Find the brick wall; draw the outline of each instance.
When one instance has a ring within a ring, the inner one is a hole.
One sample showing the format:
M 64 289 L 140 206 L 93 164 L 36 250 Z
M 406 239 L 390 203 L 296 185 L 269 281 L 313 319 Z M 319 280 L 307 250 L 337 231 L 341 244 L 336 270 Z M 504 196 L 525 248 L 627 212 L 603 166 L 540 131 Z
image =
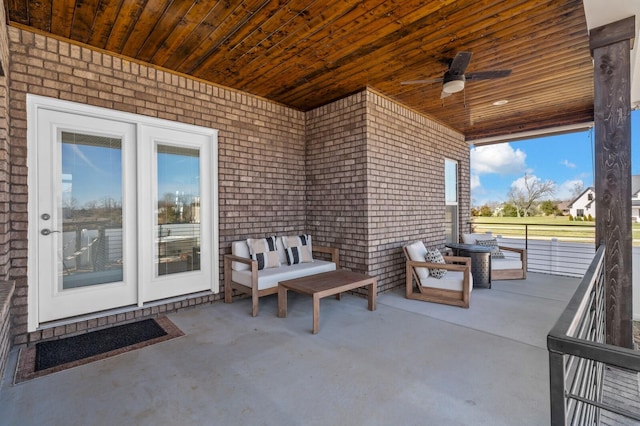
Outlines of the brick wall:
M 330 245 L 341 249 L 340 257 L 341 267 L 361 272 L 367 272 L 368 236 L 367 211 L 367 181 L 366 100 L 365 91 L 314 110 L 307 113 L 307 227 L 310 233 L 325 241 Z
M 9 278 L 9 273 L 11 264 L 10 255 L 11 239 L 10 216 L 11 211 L 10 198 L 11 172 L 11 149 L 9 135 L 9 126 L 8 113 L 9 109 L 8 80 L 6 76 L 9 64 L 9 58 L 8 39 L 6 26 L 2 26 L 0 33 L 0 66 L 4 75 L 0 75 L 0 281 L 7 281 Z M 3 6 L 0 11 L 0 22 L 6 22 L 5 10 Z
M 401 247 L 410 241 L 423 240 L 428 247 L 443 248 L 445 241 L 444 159 L 459 160 L 459 197 L 462 201 L 459 207 L 461 225 L 469 221 L 469 150 L 463 135 L 398 104 L 370 90 L 367 94 L 368 186 L 369 233 L 369 272 L 378 277 L 381 292 L 404 284 L 405 274 L 404 256 Z
M 171 311 L 222 298 L 221 294 L 68 325 L 27 334 L 27 243 L 26 94 L 30 93 L 207 127 L 219 129 L 219 174 L 220 253 L 228 253 L 231 241 L 256 236 L 304 231 L 305 222 L 305 174 L 304 113 L 255 97 L 170 73 L 107 54 L 9 26 L 11 57 L 11 140 L 14 159 L 12 173 L 12 259 L 11 278 L 16 280 L 16 294 L 12 310 L 14 316 L 15 344 L 20 345 L 51 337 L 82 332 L 95 328 Z M 0 252 L 3 246 L 0 222 Z M 0 168 L 0 191 L 3 182 Z
M 469 221 L 469 149 L 461 134 L 410 110 L 370 90 L 367 90 L 307 113 L 307 174 L 308 178 L 307 201 L 307 229 L 341 248 L 342 267 L 369 273 L 377 277 L 380 291 L 386 291 L 404 284 L 405 268 L 401 247 L 408 242 L 421 239 L 430 247 L 444 248 L 445 239 L 444 158 L 459 160 L 460 230 Z
M 14 291 L 14 282 L 0 282 L 0 381 L 3 376 L 4 371 L 12 344 L 11 333 L 11 322 L 10 307 L 11 301 Z

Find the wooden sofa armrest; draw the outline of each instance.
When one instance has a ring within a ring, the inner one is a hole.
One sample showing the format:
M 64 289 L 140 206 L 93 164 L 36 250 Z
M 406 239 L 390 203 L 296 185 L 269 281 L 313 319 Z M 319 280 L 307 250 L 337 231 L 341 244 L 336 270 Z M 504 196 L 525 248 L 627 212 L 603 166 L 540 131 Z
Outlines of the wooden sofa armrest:
M 226 254 L 225 256 L 224 254 L 224 259 L 225 263 L 228 262 L 232 262 L 234 261 L 246 264 L 250 266 L 251 267 L 254 261 L 257 269 L 257 261 L 252 260 L 252 259 L 230 254 Z
M 232 287 L 231 283 L 232 279 L 232 262 L 237 262 L 249 265 L 251 272 L 252 294 L 257 294 L 258 290 L 258 262 L 255 260 L 230 254 L 226 254 L 224 257 L 224 284 L 225 282 L 224 290 L 225 294 L 224 297 L 225 303 L 232 303 Z
M 336 268 L 339 269 L 339 248 L 312 245 L 312 251 L 314 252 L 330 254 L 331 256 L 331 261 L 336 264 Z

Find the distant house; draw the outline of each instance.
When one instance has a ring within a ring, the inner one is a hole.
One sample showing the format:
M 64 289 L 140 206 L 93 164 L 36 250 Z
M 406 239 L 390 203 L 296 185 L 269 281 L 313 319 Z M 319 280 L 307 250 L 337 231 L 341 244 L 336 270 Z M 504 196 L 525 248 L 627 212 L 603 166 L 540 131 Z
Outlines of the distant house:
M 588 187 L 577 197 L 573 200 L 572 200 L 568 206 L 571 215 L 576 218 L 585 218 L 590 215 L 595 218 L 595 191 L 594 187 Z
M 563 202 L 558 202 L 557 205 L 558 210 L 562 213 L 563 216 L 566 216 L 570 214 L 570 211 L 569 207 L 570 201 L 561 201 Z
M 632 189 L 632 210 L 631 214 L 633 222 L 640 222 L 640 175 L 632 175 L 632 181 L 631 185 Z
M 593 187 L 589 187 L 575 199 L 571 201 L 568 206 L 570 214 L 575 217 L 587 217 L 590 213 L 595 219 L 595 190 Z M 633 175 L 631 185 L 632 209 L 631 214 L 633 222 L 640 222 L 640 175 Z

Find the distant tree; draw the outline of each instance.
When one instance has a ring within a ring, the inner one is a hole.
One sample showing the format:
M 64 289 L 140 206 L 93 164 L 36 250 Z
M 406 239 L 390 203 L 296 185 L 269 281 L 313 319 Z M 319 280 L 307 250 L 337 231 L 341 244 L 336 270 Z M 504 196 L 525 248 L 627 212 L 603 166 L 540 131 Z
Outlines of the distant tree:
M 574 185 L 571 191 L 571 200 L 573 200 L 583 193 L 584 189 L 584 185 L 582 181 L 577 181 Z
M 548 216 L 561 214 L 561 212 L 558 207 L 554 202 L 550 200 L 546 200 L 541 203 L 539 207 L 541 212 L 546 215 Z
M 471 216 L 476 217 L 480 215 L 480 213 L 479 209 L 475 208 L 472 208 L 471 211 Z
M 502 209 L 502 213 L 504 217 L 516 217 L 517 215 L 517 210 L 515 206 L 513 204 L 509 203 L 505 203 Z
M 493 215 L 493 211 L 488 205 L 484 205 L 482 206 L 481 207 L 479 213 L 480 216 L 485 217 L 490 217 Z
M 555 183 L 551 180 L 543 181 L 535 177 L 525 174 L 521 185 L 513 185 L 508 194 L 509 203 L 513 204 L 516 209 L 517 217 L 525 216 L 529 216 L 533 208 L 540 199 L 546 196 L 552 195 L 555 191 Z

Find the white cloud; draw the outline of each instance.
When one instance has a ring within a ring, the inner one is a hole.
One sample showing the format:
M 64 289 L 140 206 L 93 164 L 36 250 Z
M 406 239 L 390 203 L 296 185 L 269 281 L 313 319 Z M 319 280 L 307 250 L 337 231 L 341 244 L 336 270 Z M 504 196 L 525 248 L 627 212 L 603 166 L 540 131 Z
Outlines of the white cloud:
M 471 150 L 471 171 L 477 175 L 486 174 L 497 174 L 504 175 L 525 173 L 526 169 L 526 154 L 519 149 L 515 150 L 507 143 L 476 147 Z
M 576 168 L 576 164 L 572 163 L 565 159 L 566 160 L 561 161 L 560 165 L 561 164 L 569 168 Z
M 555 194 L 555 198 L 559 200 L 571 200 L 573 196 L 573 191 L 577 184 L 581 184 L 584 188 L 584 183 L 582 179 L 574 179 L 572 180 L 568 180 L 557 185 L 557 189 Z
M 512 182 L 511 183 L 511 188 L 518 188 L 526 191 L 525 178 L 529 183 L 529 187 L 536 182 L 544 182 L 538 176 L 530 174 L 525 175 L 520 177 Z M 553 194 L 555 195 L 558 187 L 554 182 L 554 190 Z
M 480 177 L 476 174 L 471 174 L 470 179 L 470 189 L 472 190 L 476 190 L 481 188 L 482 186 L 480 181 Z

